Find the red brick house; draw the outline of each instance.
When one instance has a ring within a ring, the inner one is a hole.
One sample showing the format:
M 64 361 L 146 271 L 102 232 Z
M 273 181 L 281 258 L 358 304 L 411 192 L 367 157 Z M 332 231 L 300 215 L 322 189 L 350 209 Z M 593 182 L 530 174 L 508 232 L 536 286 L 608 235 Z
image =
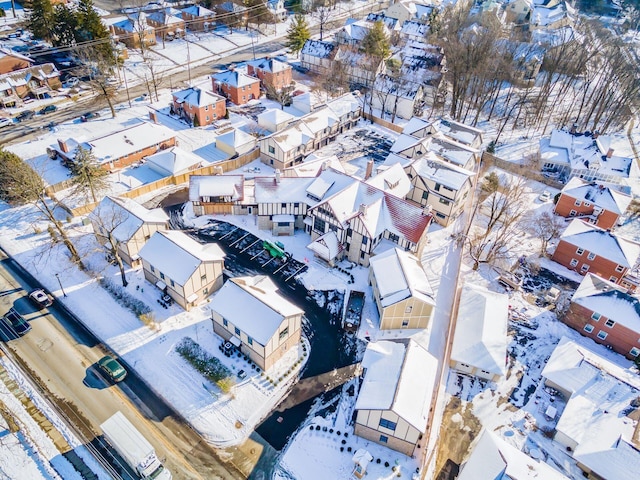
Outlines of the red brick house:
M 562 190 L 553 212 L 566 218 L 574 217 L 580 218 L 606 230 L 615 228 L 620 217 L 624 214 L 632 200 L 631 196 L 601 184 L 593 182 L 586 182 L 578 177 L 573 177 Z
M 22 105 L 24 99 L 29 98 L 42 98 L 53 90 L 61 89 L 61 84 L 58 71 L 53 63 L 44 64 L 32 66 L 0 75 L 0 106 L 5 107 L 16 107 Z
M 596 342 L 610 347 L 617 352 L 629 358 L 636 358 L 640 353 L 640 300 L 618 285 L 591 274 L 587 274 L 572 298 L 569 309 L 563 319 L 565 323 Z
M 260 80 L 245 74 L 236 70 L 228 70 L 211 75 L 214 92 L 218 93 L 237 105 L 241 105 L 245 104 L 249 101 L 260 97 Z
M 201 126 L 208 125 L 224 117 L 226 113 L 226 99 L 212 92 L 204 91 L 198 88 L 193 87 L 173 93 L 173 101 L 172 108 L 174 113 L 184 118 L 191 123 Z
M 570 269 L 584 275 L 588 272 L 595 274 L 612 282 L 623 285 L 627 288 L 636 288 L 633 284 L 625 282 L 624 278 L 627 273 L 636 266 L 640 255 L 640 245 L 631 241 L 594 226 L 580 219 L 573 219 L 561 237 L 552 259 Z
M 12 72 L 30 67 L 34 62 L 32 59 L 21 54 L 4 48 L 0 48 L 0 74 L 3 74 Z
M 182 10 L 182 18 L 188 26 L 188 31 L 208 31 L 215 22 L 215 12 L 199 5 L 193 5 Z
M 277 60 L 272 58 L 267 57 L 262 59 L 251 61 L 247 63 L 247 70 L 249 75 L 259 78 L 263 86 L 266 84 L 270 84 L 278 90 L 280 90 L 284 87 L 291 85 L 292 81 L 292 67 L 286 63 Z

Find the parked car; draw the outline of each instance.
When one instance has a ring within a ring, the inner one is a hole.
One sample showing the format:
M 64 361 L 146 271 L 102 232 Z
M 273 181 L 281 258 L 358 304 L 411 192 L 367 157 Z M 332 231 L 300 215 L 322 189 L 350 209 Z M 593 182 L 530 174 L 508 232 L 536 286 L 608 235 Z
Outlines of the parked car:
M 11 308 L 5 315 L 2 319 L 4 323 L 10 330 L 10 332 L 19 336 L 23 336 L 31 330 L 31 325 L 24 319 L 20 313 L 15 310 L 16 309 Z
M 80 118 L 82 122 L 86 122 L 91 119 L 99 118 L 100 117 L 99 113 L 95 112 L 88 112 L 83 115 Z
M 14 123 L 11 119 L 5 118 L 0 118 L 0 128 L 2 128 L 13 124 Z
M 99 368 L 114 382 L 120 382 L 126 378 L 127 372 L 123 366 L 115 359 L 110 355 L 106 355 L 99 360 L 98 363 Z
M 28 294 L 30 301 L 40 308 L 46 308 L 51 306 L 53 302 L 52 298 L 48 295 L 41 289 L 35 289 Z
M 25 110 L 19 114 L 16 118 L 17 123 L 18 122 L 23 122 L 23 121 L 31 119 L 35 114 L 33 111 L 29 110 Z
M 55 105 L 48 105 L 46 106 L 40 110 L 38 112 L 39 115 L 45 115 L 45 114 L 57 111 L 57 106 Z
M 79 79 L 76 77 L 70 77 L 62 84 L 63 88 L 71 88 L 76 87 L 79 83 Z
M 538 196 L 538 200 L 539 200 L 542 202 L 546 202 L 550 200 L 551 198 L 551 192 L 545 190 Z

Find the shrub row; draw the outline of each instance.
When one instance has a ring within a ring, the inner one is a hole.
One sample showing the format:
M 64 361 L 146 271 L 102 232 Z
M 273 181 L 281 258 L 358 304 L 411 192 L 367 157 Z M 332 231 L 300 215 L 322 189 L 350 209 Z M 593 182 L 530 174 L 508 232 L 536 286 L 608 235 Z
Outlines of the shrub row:
M 125 289 L 122 285 L 116 283 L 112 280 L 108 278 L 103 277 L 99 279 L 100 285 L 109 292 L 112 297 L 125 307 L 132 311 L 139 318 L 144 315 L 152 312 L 152 309 L 142 301 L 136 298 L 128 292 Z
M 203 350 L 198 343 L 188 337 L 184 337 L 176 347 L 176 351 L 202 375 L 209 380 L 216 384 L 224 393 L 228 393 L 235 383 L 232 372 L 226 367 L 215 357 Z

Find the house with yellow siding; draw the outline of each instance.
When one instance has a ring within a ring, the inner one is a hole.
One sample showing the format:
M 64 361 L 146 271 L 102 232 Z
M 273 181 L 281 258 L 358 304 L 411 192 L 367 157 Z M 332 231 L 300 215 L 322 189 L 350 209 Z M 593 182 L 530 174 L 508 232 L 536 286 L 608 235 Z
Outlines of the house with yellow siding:
M 268 370 L 290 350 L 300 343 L 301 335 L 301 322 L 304 311 L 280 295 L 277 287 L 269 277 L 261 275 L 257 276 L 236 277 L 228 280 L 212 300 L 209 306 L 212 314 L 214 332 L 237 347 L 264 371 Z
M 438 360 L 423 347 L 410 339 L 407 343 L 388 341 L 369 342 L 363 358 L 364 376 L 355 407 L 356 417 L 354 434 L 400 452 L 408 456 L 419 457 L 426 445 L 427 438 L 422 437 L 427 427 L 438 365 Z
M 369 268 L 369 281 L 373 290 L 373 297 L 380 316 L 380 330 L 399 329 L 422 329 L 428 326 L 432 317 L 435 306 L 434 294 L 424 271 L 418 259 L 409 252 L 397 248 L 393 248 L 371 258 Z
M 223 282 L 222 273 L 224 266 L 224 254 L 220 247 L 214 243 L 202 245 L 181 231 L 164 231 L 154 233 L 139 253 L 143 263 L 144 277 L 186 310 L 198 304 L 221 287 Z

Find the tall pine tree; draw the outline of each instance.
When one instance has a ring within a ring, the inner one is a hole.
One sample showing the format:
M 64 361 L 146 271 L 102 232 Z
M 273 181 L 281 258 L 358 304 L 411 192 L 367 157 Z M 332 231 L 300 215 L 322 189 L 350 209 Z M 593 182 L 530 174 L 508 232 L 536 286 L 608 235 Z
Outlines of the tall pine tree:
M 50 0 L 32 0 L 31 11 L 28 16 L 27 23 L 28 28 L 36 39 L 51 40 L 53 37 L 54 15 L 53 7 Z
M 296 14 L 288 30 L 285 44 L 291 51 L 293 53 L 299 54 L 305 43 L 310 37 L 309 27 L 304 16 L 299 14 Z
M 76 13 L 69 8 L 66 4 L 57 4 L 54 10 L 54 18 L 53 37 L 51 40 L 54 46 L 64 46 L 66 47 L 75 45 L 76 41 L 77 25 L 77 18 Z

